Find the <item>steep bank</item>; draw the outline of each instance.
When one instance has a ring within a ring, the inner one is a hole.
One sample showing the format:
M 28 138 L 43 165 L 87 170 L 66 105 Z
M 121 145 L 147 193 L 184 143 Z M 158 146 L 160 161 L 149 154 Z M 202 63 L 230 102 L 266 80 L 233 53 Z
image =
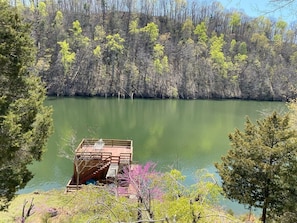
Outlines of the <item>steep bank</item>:
M 266 17 L 252 18 L 242 12 L 225 10 L 218 2 L 183 2 L 165 0 L 160 2 L 130 1 L 123 3 L 116 1 L 102 1 L 102 5 L 95 1 L 57 1 L 52 0 L 22 8 L 27 21 L 32 23 L 38 53 L 36 61 L 36 70 L 46 83 L 49 95 L 71 96 L 76 95 L 87 96 L 157 98 L 177 98 L 186 99 L 209 98 L 231 98 L 261 100 L 285 100 L 289 98 L 295 98 L 297 81 L 296 68 L 297 61 L 296 46 L 296 26 L 291 26 L 281 19 L 273 21 Z

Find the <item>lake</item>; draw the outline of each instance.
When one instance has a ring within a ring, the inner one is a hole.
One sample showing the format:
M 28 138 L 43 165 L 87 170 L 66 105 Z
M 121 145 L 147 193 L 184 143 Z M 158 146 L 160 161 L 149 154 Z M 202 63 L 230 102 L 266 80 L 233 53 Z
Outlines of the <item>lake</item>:
M 84 138 L 129 139 L 133 140 L 134 154 L 134 161 L 141 163 L 152 161 L 158 164 L 158 168 L 162 171 L 167 171 L 171 168 L 176 168 L 182 171 L 187 177 L 187 183 L 193 183 L 196 170 L 204 168 L 215 174 L 214 162 L 219 161 L 221 156 L 226 154 L 229 147 L 228 134 L 232 132 L 237 128 L 243 129 L 246 116 L 248 116 L 254 121 L 263 117 L 263 114 L 275 110 L 283 110 L 287 107 L 284 102 L 266 102 L 231 100 L 182 100 L 116 99 L 94 98 L 50 98 L 45 103 L 53 107 L 54 131 L 48 142 L 47 150 L 44 155 L 42 161 L 34 163 L 30 168 L 35 176 L 20 193 L 26 193 L 38 190 L 47 190 L 65 187 L 73 172 L 73 165 L 71 161 L 58 156 L 58 150 L 66 147 L 70 138 L 75 135 L 78 143 Z M 244 208 L 230 204 L 237 214 Z

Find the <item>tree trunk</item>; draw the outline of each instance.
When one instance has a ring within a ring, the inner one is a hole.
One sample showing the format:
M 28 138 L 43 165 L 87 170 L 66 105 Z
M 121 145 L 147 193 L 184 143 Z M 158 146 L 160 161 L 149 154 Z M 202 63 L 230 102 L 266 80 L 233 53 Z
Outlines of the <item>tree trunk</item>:
M 264 203 L 262 211 L 262 217 L 261 219 L 263 223 L 266 223 L 267 208 L 268 204 L 268 199 L 270 194 L 269 190 L 269 186 L 271 181 L 269 178 L 266 180 L 266 184 L 264 194 Z M 270 163 L 272 166 L 272 160 L 270 157 Z
M 142 199 L 140 196 L 138 199 L 138 204 L 137 219 L 138 221 L 142 220 L 142 214 L 141 207 Z
M 267 211 L 266 204 L 265 204 L 263 209 L 262 210 L 262 215 L 261 219 L 263 223 L 266 223 L 266 215 Z

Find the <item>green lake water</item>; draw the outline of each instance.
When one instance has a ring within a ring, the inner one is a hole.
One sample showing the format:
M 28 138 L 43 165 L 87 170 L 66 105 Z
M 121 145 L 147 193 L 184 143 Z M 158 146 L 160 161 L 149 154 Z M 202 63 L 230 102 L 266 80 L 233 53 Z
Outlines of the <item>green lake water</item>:
M 134 161 L 145 164 L 148 160 L 155 162 L 161 171 L 167 171 L 171 168 L 176 168 L 182 171 L 187 177 L 187 183 L 193 183 L 196 170 L 204 168 L 212 173 L 216 172 L 213 163 L 220 160 L 220 157 L 226 153 L 229 147 L 228 134 L 237 128 L 242 129 L 245 121 L 245 117 L 249 116 L 253 121 L 262 118 L 263 114 L 275 110 L 286 110 L 285 102 L 265 102 L 230 100 L 159 100 L 86 98 L 49 98 L 45 104 L 53 106 L 54 134 L 50 137 L 46 151 L 41 162 L 35 163 L 30 167 L 35 176 L 20 193 L 25 193 L 40 190 L 47 190 L 65 187 L 73 172 L 73 165 L 71 161 L 58 156 L 58 150 L 65 147 L 71 136 L 76 135 L 78 144 L 82 138 L 133 139 L 134 155 Z M 238 213 L 242 211 L 242 206 L 226 203 L 226 207 L 230 205 Z

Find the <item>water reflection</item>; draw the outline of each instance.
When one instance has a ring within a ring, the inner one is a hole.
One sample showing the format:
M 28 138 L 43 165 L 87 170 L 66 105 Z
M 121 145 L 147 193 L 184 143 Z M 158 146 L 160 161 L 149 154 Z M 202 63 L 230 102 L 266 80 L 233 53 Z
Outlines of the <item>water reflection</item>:
M 127 100 L 92 98 L 59 98 L 49 100 L 45 103 L 54 107 L 54 133 L 49 140 L 47 150 L 41 162 L 33 164 L 30 168 L 35 174 L 34 179 L 30 181 L 26 188 L 20 192 L 30 192 L 36 190 L 45 190 L 64 187 L 72 174 L 73 166 L 71 161 L 58 156 L 58 150 L 67 146 L 66 139 L 73 135 L 77 136 L 77 143 L 83 138 L 97 138 L 132 139 L 134 147 L 134 159 L 140 163 L 151 161 L 158 163 L 158 168 L 165 171 L 172 167 L 180 169 L 187 177 L 190 183 L 197 169 L 206 168 L 211 172 L 215 173 L 214 162 L 219 161 L 221 156 L 225 154 L 229 147 L 228 134 L 236 128 L 242 128 L 247 115 L 253 120 L 258 119 L 261 115 L 260 111 L 266 110 L 283 109 L 286 104 L 279 102 L 233 101 L 189 100 Z

